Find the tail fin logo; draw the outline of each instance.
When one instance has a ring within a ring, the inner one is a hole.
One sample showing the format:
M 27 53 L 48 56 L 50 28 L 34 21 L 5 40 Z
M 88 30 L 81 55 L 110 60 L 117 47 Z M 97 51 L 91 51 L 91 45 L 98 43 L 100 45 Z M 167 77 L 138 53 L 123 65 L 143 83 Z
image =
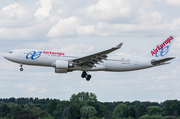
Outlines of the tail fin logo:
M 160 56 L 164 56 L 168 53 L 169 49 L 169 46 L 167 44 L 171 43 L 171 40 L 175 39 L 171 36 L 160 45 L 157 45 L 155 50 L 154 48 L 151 52 L 152 56 L 156 55 L 154 56 L 158 57 Z M 158 56 L 158 52 L 160 51 L 160 53 Z M 167 45 L 167 46 L 166 47 L 166 45 Z
M 165 46 L 165 47 L 161 49 L 159 53 L 158 52 L 154 55 L 157 57 L 161 56 L 165 56 L 169 51 L 169 45 Z

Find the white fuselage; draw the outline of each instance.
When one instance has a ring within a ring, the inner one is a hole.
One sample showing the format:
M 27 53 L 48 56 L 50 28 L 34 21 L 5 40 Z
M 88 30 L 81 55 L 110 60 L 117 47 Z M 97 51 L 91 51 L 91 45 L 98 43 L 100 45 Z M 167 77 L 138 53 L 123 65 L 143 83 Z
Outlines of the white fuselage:
M 85 56 L 88 54 L 70 53 L 62 53 L 54 51 L 35 50 L 27 49 L 22 49 L 20 50 L 13 50 L 9 53 L 7 53 L 3 56 L 7 59 L 13 62 L 15 62 L 21 64 L 29 65 L 40 66 L 55 67 L 55 64 L 57 60 L 66 61 L 71 61 L 74 59 Z M 153 67 L 153 66 L 151 63 L 151 59 L 147 57 L 131 57 L 113 56 L 108 56 L 107 58 L 102 61 L 104 62 L 100 62 L 97 64 L 95 64 L 95 67 L 89 68 L 87 68 L 87 71 L 111 71 L 116 72 L 129 71 L 136 70 Z M 72 67 L 68 67 L 67 69 L 72 71 L 75 70 L 83 70 L 85 69 L 81 66 L 76 66 L 76 65 Z M 29 53 L 34 51 L 38 52 L 42 52 L 41 54 L 37 54 Z M 48 52 L 50 53 L 45 53 Z

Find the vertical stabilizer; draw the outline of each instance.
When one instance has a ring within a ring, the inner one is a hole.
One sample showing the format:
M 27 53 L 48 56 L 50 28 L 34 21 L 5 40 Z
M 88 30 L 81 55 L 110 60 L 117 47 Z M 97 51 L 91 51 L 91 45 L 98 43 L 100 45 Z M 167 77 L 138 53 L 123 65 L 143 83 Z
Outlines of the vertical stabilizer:
M 166 36 L 152 48 L 147 52 L 142 56 L 148 57 L 159 58 L 161 58 L 167 55 L 175 38 L 175 35 L 170 35 Z

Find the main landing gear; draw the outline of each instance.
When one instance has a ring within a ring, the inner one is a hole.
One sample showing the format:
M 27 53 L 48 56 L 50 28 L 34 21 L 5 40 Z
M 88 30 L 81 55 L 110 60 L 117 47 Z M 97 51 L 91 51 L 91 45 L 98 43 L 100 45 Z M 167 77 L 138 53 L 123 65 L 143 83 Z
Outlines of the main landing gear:
M 88 81 L 91 79 L 91 75 L 89 73 L 88 75 L 86 71 L 83 71 L 81 76 L 82 78 L 86 78 L 87 82 Z
M 21 64 L 20 63 L 20 68 L 21 66 L 20 71 L 23 71 L 23 67 L 22 69 L 23 65 Z

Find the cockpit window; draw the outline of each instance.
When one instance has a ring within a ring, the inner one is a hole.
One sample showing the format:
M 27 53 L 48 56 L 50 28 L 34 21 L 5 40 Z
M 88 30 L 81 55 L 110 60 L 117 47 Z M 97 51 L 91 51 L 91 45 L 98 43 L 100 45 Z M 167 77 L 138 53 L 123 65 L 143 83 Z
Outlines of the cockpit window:
M 13 53 L 13 51 L 9 51 L 8 53 Z

